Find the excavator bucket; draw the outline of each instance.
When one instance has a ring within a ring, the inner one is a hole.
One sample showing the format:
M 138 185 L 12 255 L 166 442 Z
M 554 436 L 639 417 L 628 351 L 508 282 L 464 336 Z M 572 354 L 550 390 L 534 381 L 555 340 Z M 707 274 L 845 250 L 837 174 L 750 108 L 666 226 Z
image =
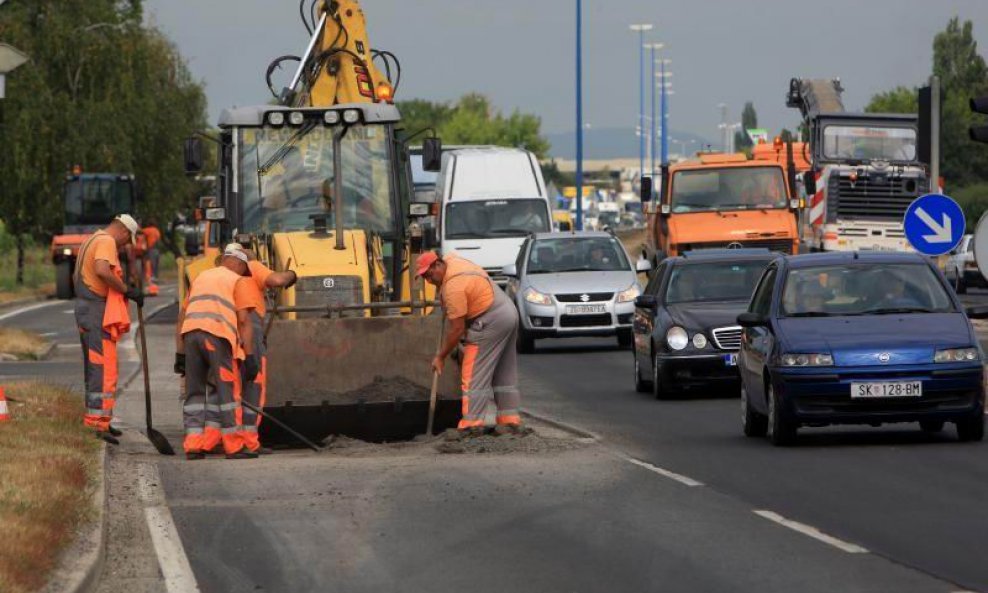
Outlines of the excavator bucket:
M 318 441 L 330 435 L 341 435 L 374 442 L 407 440 L 426 432 L 432 377 L 430 365 L 441 329 L 441 316 L 434 314 L 427 316 L 419 315 L 330 319 L 274 320 L 268 336 L 268 382 L 265 412 L 281 420 L 310 439 Z M 438 432 L 457 425 L 461 414 L 459 374 L 457 366 L 448 363 L 439 383 L 434 431 Z M 261 422 L 261 438 L 266 443 L 292 442 L 292 438 L 272 424 Z

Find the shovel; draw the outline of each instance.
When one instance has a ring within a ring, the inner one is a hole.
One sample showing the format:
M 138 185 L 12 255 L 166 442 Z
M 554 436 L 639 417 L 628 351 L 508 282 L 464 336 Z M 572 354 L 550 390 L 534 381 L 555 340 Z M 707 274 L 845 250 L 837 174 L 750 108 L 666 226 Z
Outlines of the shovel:
M 293 436 L 301 442 L 316 452 L 321 452 L 322 448 L 287 425 L 279 420 L 265 413 L 262 409 L 247 401 L 241 399 L 240 403 L 244 406 L 271 422 L 278 426 Z
M 165 436 L 153 428 L 152 423 L 152 411 L 150 395 L 150 388 L 149 369 L 145 331 L 145 326 L 142 306 L 138 305 L 137 309 L 139 326 L 139 334 L 141 345 L 141 358 L 146 410 L 146 435 L 152 444 L 161 455 L 175 455 L 175 451 Z
M 434 419 L 437 402 L 437 393 L 438 389 L 439 373 L 434 371 L 430 395 L 430 400 L 426 434 L 428 436 L 432 436 L 433 432 Z M 442 347 L 445 329 L 446 317 L 444 312 L 441 318 L 441 325 L 436 352 L 438 353 Z

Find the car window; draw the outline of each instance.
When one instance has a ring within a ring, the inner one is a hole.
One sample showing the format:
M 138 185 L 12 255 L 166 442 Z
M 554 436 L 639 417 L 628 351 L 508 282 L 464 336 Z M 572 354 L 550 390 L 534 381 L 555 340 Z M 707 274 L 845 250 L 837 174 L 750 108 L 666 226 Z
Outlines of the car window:
M 659 265 L 657 269 L 653 271 L 645 288 L 645 293 L 651 295 L 658 296 L 659 289 L 663 278 L 669 266 L 668 262 L 664 262 Z
M 924 263 L 896 264 L 859 263 L 850 265 L 809 267 L 790 270 L 786 278 L 782 299 L 782 313 L 792 317 L 949 312 L 954 310 L 953 304 L 946 290 L 930 267 Z
M 530 240 L 526 239 L 523 243 L 516 258 L 515 264 L 516 266 L 516 270 L 520 275 L 524 270 L 523 266 L 528 248 L 530 244 Z
M 758 280 L 762 274 L 767 262 L 763 260 L 746 261 L 690 263 L 678 266 L 672 270 L 666 292 L 665 302 L 669 304 L 692 302 L 717 301 L 748 301 Z
M 614 237 L 566 237 L 564 238 L 538 239 L 533 242 L 528 257 L 528 274 L 543 274 L 586 271 L 630 271 L 631 267 L 620 243 Z
M 770 313 L 771 303 L 775 282 L 778 272 L 778 268 L 774 266 L 767 270 L 761 279 L 755 291 L 749 306 L 749 311 L 767 317 Z

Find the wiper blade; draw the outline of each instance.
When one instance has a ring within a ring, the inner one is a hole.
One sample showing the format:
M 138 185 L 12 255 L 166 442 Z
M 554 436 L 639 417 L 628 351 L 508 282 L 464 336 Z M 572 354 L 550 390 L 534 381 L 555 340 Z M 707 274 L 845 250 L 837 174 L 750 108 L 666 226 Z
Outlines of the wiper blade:
M 298 142 L 303 137 L 313 130 L 317 124 L 314 120 L 310 120 L 300 128 L 280 147 L 271 156 L 264 164 L 258 167 L 258 172 L 259 176 L 267 175 L 271 168 L 280 163 L 288 153 Z
M 481 239 L 485 236 L 480 234 L 475 233 L 465 232 L 460 233 L 448 233 L 446 236 L 447 239 Z
M 891 307 L 889 308 L 882 308 L 866 310 L 861 314 L 873 314 L 877 315 L 890 314 L 917 313 L 933 313 L 935 310 L 923 307 Z
M 819 311 L 804 311 L 802 312 L 790 313 L 786 315 L 789 317 L 828 317 L 833 315 L 827 312 Z

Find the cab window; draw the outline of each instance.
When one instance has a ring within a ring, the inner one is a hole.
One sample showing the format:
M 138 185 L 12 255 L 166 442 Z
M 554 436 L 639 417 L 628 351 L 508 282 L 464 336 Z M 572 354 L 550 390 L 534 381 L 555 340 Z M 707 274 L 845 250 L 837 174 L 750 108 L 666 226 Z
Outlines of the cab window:
M 771 266 L 762 277 L 754 292 L 752 300 L 749 306 L 749 311 L 766 317 L 770 314 L 772 295 L 778 271 L 777 267 Z

